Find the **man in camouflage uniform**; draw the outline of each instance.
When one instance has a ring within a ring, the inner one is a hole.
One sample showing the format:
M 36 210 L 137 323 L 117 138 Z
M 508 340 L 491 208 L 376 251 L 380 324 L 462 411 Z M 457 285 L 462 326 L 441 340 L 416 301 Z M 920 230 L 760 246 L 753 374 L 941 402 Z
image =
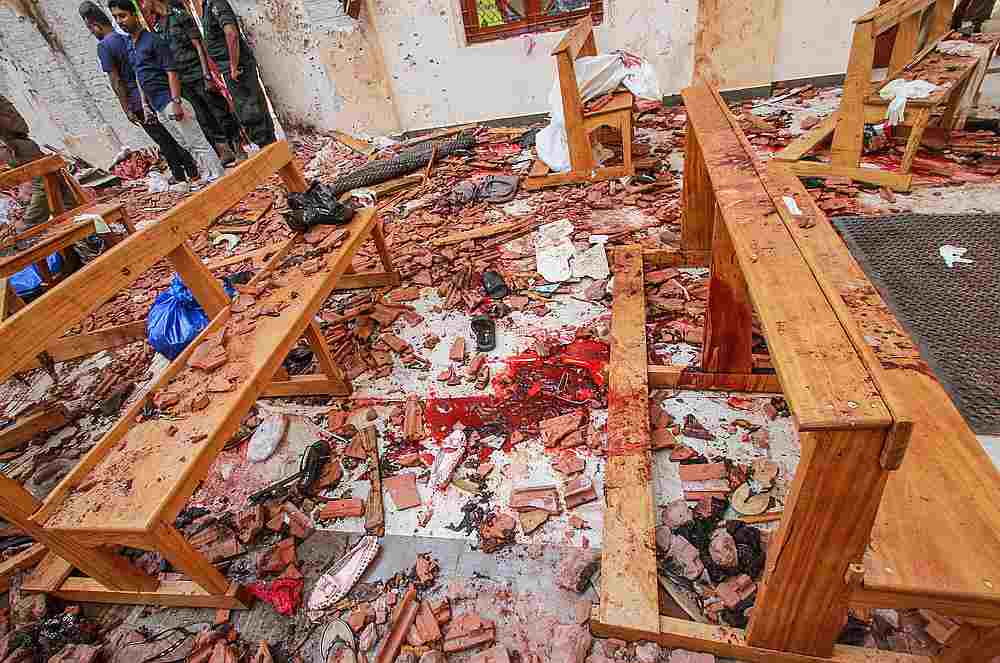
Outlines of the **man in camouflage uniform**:
M 211 74 L 207 55 L 200 31 L 194 19 L 179 0 L 148 0 L 147 7 L 154 16 L 153 30 L 166 41 L 174 57 L 174 61 L 182 86 L 182 97 L 189 101 L 194 108 L 197 121 L 211 143 L 225 166 L 234 160 L 243 161 L 248 157 L 242 147 L 238 122 L 230 109 L 229 103 L 221 94 Z
M 275 130 L 264 93 L 260 85 L 255 58 L 240 31 L 237 17 L 228 0 L 202 0 L 202 21 L 205 34 L 205 44 L 209 56 L 215 61 L 223 75 L 235 106 L 237 116 L 252 141 L 262 147 L 275 141 Z

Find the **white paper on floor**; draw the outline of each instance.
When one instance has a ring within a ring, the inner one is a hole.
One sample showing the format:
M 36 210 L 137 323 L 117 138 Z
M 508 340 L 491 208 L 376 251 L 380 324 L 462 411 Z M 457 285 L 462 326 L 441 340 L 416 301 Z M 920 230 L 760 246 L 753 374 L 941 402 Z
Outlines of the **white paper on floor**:
M 547 281 L 555 283 L 568 280 L 574 275 L 570 265 L 570 259 L 576 254 L 571 238 L 574 228 L 571 222 L 567 218 L 558 221 L 541 226 L 536 232 L 536 238 L 535 245 L 537 270 Z

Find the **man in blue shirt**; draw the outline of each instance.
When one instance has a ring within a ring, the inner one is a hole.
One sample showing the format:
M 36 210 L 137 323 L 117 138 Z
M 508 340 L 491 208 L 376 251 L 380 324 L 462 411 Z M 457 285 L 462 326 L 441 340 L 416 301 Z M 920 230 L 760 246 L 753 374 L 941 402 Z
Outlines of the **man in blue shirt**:
M 80 5 L 79 12 L 88 29 L 98 41 L 97 53 L 103 70 L 108 76 L 111 86 L 117 97 L 125 114 L 132 123 L 143 128 L 146 133 L 158 146 L 175 180 L 179 183 L 198 178 L 198 169 L 190 153 L 184 150 L 152 114 L 147 115 L 144 111 L 135 76 L 128 58 L 128 39 L 115 31 L 109 18 L 94 2 L 87 0 Z
M 206 179 L 210 182 L 223 176 L 224 170 L 221 162 L 196 120 L 194 110 L 190 103 L 181 97 L 181 84 L 170 48 L 162 39 L 145 29 L 141 24 L 136 7 L 131 0 L 109 0 L 108 7 L 119 26 L 130 35 L 129 46 L 129 60 L 135 73 L 141 91 L 162 124 L 178 143 L 193 155 Z

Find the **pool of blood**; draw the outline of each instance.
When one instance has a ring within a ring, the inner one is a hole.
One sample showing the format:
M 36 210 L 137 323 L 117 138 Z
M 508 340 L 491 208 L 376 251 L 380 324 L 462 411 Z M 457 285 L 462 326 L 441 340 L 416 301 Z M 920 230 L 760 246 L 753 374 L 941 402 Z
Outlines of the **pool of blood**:
M 433 398 L 426 402 L 425 420 L 431 434 L 438 442 L 443 441 L 457 423 L 479 431 L 483 436 L 496 434 L 505 437 L 504 449 L 509 452 L 510 433 L 517 430 L 530 435 L 538 434 L 538 422 L 583 408 L 591 409 L 607 407 L 606 368 L 611 352 L 607 343 L 590 339 L 579 339 L 570 343 L 553 348 L 548 357 L 539 357 L 533 350 L 506 359 L 506 369 L 493 378 L 493 395 L 451 398 Z M 485 460 L 490 454 L 484 450 L 481 457 Z

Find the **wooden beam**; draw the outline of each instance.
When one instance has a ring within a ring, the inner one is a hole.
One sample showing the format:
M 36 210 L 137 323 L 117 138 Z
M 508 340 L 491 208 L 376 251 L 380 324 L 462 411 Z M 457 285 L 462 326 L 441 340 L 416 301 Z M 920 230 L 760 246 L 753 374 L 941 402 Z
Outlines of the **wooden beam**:
M 271 398 L 280 398 L 296 396 L 319 395 L 346 397 L 351 395 L 351 390 L 345 388 L 324 374 L 312 374 L 308 375 L 298 375 L 290 376 L 288 380 L 274 380 L 263 389 L 261 396 Z
M 574 184 L 591 184 L 612 179 L 617 179 L 631 174 L 625 166 L 614 166 L 605 168 L 597 168 L 587 171 L 573 171 L 562 173 L 553 173 L 543 176 L 535 177 L 529 176 L 523 180 L 523 188 L 527 190 L 538 190 L 544 188 Z
M 862 585 L 851 590 L 849 601 L 850 607 L 863 609 L 886 608 L 898 610 L 927 609 L 959 619 L 989 620 L 996 621 L 1000 615 L 1000 600 L 984 595 L 949 595 L 943 592 L 936 594 L 927 591 L 924 587 L 910 591 L 904 591 L 891 588 L 875 588 Z M 913 553 L 914 558 L 922 557 L 920 550 Z M 883 497 L 884 502 L 894 498 L 890 494 Z M 942 577 L 943 581 L 950 585 L 950 579 Z M 936 541 L 932 543 L 935 549 L 939 547 Z
M 659 249 L 645 249 L 642 254 L 645 269 L 660 269 L 666 267 L 695 267 L 700 268 L 709 267 L 710 261 L 710 251 L 704 250 L 681 250 Z
M 17 447 L 29 441 L 39 434 L 64 426 L 69 420 L 70 415 L 64 404 L 56 403 L 17 419 L 12 425 L 0 430 L 0 451 L 6 451 Z
M 339 291 L 360 289 L 393 287 L 397 287 L 401 284 L 399 274 L 394 272 L 372 272 L 366 273 L 344 275 L 339 281 L 335 290 Z
M 172 607 L 231 609 L 241 610 L 248 609 L 253 606 L 253 596 L 233 583 L 225 594 L 212 594 L 199 587 L 195 582 L 183 580 L 171 581 L 162 581 L 156 590 L 148 592 L 139 592 L 110 590 L 90 578 L 70 577 L 57 589 L 48 593 L 69 602 L 80 602 L 137 605 L 152 605 Z
M 160 522 L 155 527 L 152 533 L 154 549 L 177 570 L 191 578 L 197 585 L 209 594 L 216 595 L 225 595 L 230 588 L 230 583 L 215 567 L 210 561 L 190 544 L 171 524 Z
M 9 589 L 10 580 L 10 576 L 17 572 L 30 568 L 41 562 L 48 552 L 44 545 L 36 543 L 25 550 L 15 555 L 0 563 L 0 593 L 5 592 Z
M 95 232 L 95 223 L 91 220 L 85 220 L 68 225 L 65 229 L 53 232 L 27 249 L 5 258 L 0 258 L 0 276 L 5 277 L 10 276 L 33 264 L 44 262 L 49 255 L 74 244 Z
M 209 271 L 212 271 L 235 264 L 241 263 L 247 260 L 251 260 L 255 262 L 259 259 L 265 259 L 268 254 L 273 254 L 276 250 L 274 246 L 268 246 L 261 249 L 229 257 L 209 261 L 204 264 Z
M 752 337 L 753 311 L 747 286 L 727 225 L 720 212 L 716 209 L 716 217 L 713 227 L 711 266 L 701 366 L 703 372 L 749 374 L 753 367 Z
M 65 206 L 62 194 L 62 182 L 58 170 L 54 173 L 48 173 L 43 176 L 43 184 L 51 216 L 59 216 L 65 212 Z
M 93 332 L 62 337 L 49 344 L 47 350 L 56 362 L 64 361 L 94 354 L 101 351 L 123 346 L 138 341 L 146 341 L 146 321 L 142 320 L 100 329 Z
M 323 373 L 330 381 L 338 393 L 351 394 L 353 390 L 352 386 L 345 373 L 330 351 L 329 345 L 315 320 L 310 322 L 304 335 Z
M 31 573 L 22 581 L 21 592 L 34 593 L 40 592 L 49 593 L 57 590 L 73 571 L 73 565 L 54 554 L 49 553 L 42 559 Z
M 708 373 L 700 371 L 694 367 L 648 365 L 648 381 L 651 389 L 683 389 L 713 391 L 733 391 L 753 393 L 769 393 L 778 394 L 783 393 L 776 373 Z
M 853 430 L 800 433 L 801 457 L 785 506 L 781 524 L 768 549 L 768 562 L 747 632 L 747 643 L 752 646 L 829 658 L 847 615 L 850 588 L 845 579 L 849 567 L 863 558 L 889 473 L 879 463 L 886 430 Z
M 185 242 L 190 235 L 203 229 L 277 170 L 291 162 L 292 156 L 287 143 L 282 141 L 266 147 L 222 178 L 182 202 L 158 220 L 131 235 L 102 255 L 100 259 L 89 263 L 38 299 L 32 305 L 0 324 L 0 346 L 5 350 L 0 362 L 0 380 L 6 380 L 26 361 L 43 351 L 56 338 L 132 283 L 158 261 Z
M 681 244 L 683 252 L 698 251 L 707 253 L 711 251 L 716 209 L 715 196 L 709 174 L 705 166 L 704 156 L 698 141 L 697 134 L 689 119 L 685 138 L 686 144 L 682 194 L 682 231 Z
M 873 168 L 852 167 L 840 166 L 826 162 L 798 161 L 787 165 L 798 177 L 818 177 L 822 178 L 835 177 L 847 177 L 855 181 L 859 181 L 891 189 L 898 192 L 908 192 L 912 184 L 912 174 L 886 171 Z
M 831 151 L 831 163 L 840 168 L 858 168 L 863 149 L 863 139 L 865 118 L 864 109 L 864 101 L 870 87 L 874 57 L 874 43 L 875 35 L 872 31 L 872 22 L 858 23 L 855 27 L 840 108 L 836 115 L 837 121 Z
M 773 156 L 773 160 L 785 162 L 797 162 L 829 138 L 834 132 L 837 122 L 837 113 L 835 112 L 825 118 L 817 125 L 788 144 L 784 149 Z
M 356 434 L 362 436 L 363 447 L 368 457 L 371 488 L 366 505 L 365 522 L 365 529 L 367 533 L 379 536 L 384 536 L 385 530 L 385 515 L 383 487 L 377 429 L 370 424 Z
M 902 20 L 899 24 L 892 50 L 889 66 L 889 73 L 888 80 L 893 80 L 913 58 L 917 48 L 921 23 L 921 13 L 914 13 Z
M 65 162 L 59 155 L 48 155 L 13 169 L 0 172 L 0 188 L 10 188 L 29 181 L 37 177 L 41 177 L 48 173 L 56 172 L 60 169 L 65 167 Z
M 509 231 L 518 229 L 524 225 L 524 221 L 515 221 L 511 222 L 504 222 L 482 226 L 472 230 L 450 234 L 444 237 L 433 239 L 432 244 L 437 247 L 460 243 L 469 240 L 489 237 Z
M 192 250 L 186 241 L 167 254 L 167 258 L 200 305 L 209 319 L 216 317 L 223 309 L 229 306 L 230 301 L 220 280 L 214 277 L 201 260 Z
M 656 642 L 664 647 L 684 649 L 690 651 L 710 653 L 716 656 L 743 661 L 747 663 L 932 663 L 931 657 L 840 645 L 835 645 L 831 657 L 819 657 L 757 647 L 748 644 L 745 633 L 742 629 L 694 622 L 662 616 L 659 620 L 659 628 L 653 631 L 644 631 L 633 628 L 618 628 L 602 623 L 599 618 L 600 612 L 598 608 L 593 609 L 590 630 L 599 637 L 624 639 L 631 641 L 644 640 Z
M 874 9 L 853 20 L 856 26 L 866 23 L 871 23 L 873 35 L 877 36 L 889 30 L 897 25 L 912 14 L 922 12 L 938 0 L 895 0 Z
M 605 505 L 599 620 L 605 624 L 654 631 L 658 629 L 659 607 L 656 559 L 654 502 L 651 483 L 651 443 L 649 430 L 645 300 L 641 246 L 633 245 L 620 248 L 615 254 L 614 284 L 609 377 L 608 446 L 605 474 Z

